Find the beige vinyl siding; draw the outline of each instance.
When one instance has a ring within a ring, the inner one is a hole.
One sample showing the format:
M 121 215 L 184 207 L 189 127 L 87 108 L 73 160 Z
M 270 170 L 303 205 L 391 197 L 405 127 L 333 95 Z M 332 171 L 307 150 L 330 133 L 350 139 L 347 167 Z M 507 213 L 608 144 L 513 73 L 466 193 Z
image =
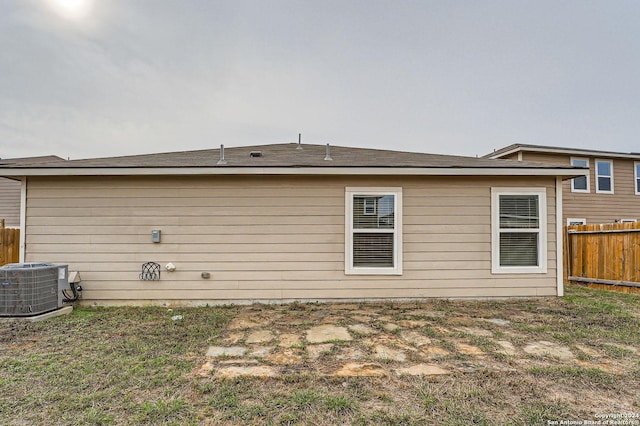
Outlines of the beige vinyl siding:
M 179 302 L 196 303 L 259 300 L 357 299 L 430 297 L 480 297 L 547 296 L 556 294 L 555 227 L 555 177 L 530 178 L 398 177 L 274 177 L 143 177 L 29 178 L 27 202 L 26 260 L 69 264 L 71 270 L 81 271 L 84 303 L 110 304 Z M 399 276 L 345 276 L 345 189 L 349 187 L 403 187 L 403 274 Z M 548 219 L 548 274 L 491 274 L 490 186 L 547 187 Z M 154 260 L 162 265 L 161 281 L 139 281 L 138 277 L 142 263 Z M 161 243 L 151 243 L 151 229 L 161 229 Z M 163 269 L 167 262 L 175 263 L 177 270 L 171 273 Z M 201 272 L 210 272 L 211 279 L 201 279 Z
M 502 159 L 515 160 L 517 161 L 519 156 L 519 153 L 515 152 L 517 153 L 513 153 L 499 157 Z
M 571 192 L 571 181 L 566 179 L 563 183 L 563 223 L 566 224 L 567 218 L 585 218 L 588 223 L 610 223 L 622 218 L 630 218 L 640 220 L 640 195 L 635 195 L 634 187 L 635 183 L 634 176 L 634 160 L 630 159 L 610 158 L 603 156 L 575 156 L 589 159 L 590 173 L 590 193 Z M 613 160 L 613 180 L 614 194 L 596 193 L 595 177 L 595 159 Z M 540 162 L 561 165 L 569 165 L 571 156 L 567 155 L 523 152 L 523 160 Z
M 564 165 L 570 165 L 570 155 L 552 154 L 536 152 L 526 152 L 526 151 L 522 153 L 522 160 L 525 161 L 537 162 L 549 164 Z M 584 158 L 583 156 L 579 155 L 574 155 L 577 157 Z
M 5 226 L 16 228 L 20 226 L 20 205 L 21 183 L 22 182 L 4 178 L 0 178 L 0 219 L 5 219 Z

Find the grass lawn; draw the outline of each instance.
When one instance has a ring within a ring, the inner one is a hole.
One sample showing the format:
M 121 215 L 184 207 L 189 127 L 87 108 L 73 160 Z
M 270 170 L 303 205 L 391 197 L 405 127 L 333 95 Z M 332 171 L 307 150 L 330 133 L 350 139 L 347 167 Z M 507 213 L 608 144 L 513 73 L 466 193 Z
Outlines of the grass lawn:
M 437 376 L 333 377 L 307 373 L 302 369 L 289 369 L 275 379 L 201 377 L 195 373 L 204 362 L 208 346 L 219 344 L 228 324 L 243 307 L 181 308 L 76 308 L 72 314 L 38 323 L 0 322 L 0 425 L 69 424 L 141 424 L 158 425 L 221 424 L 246 425 L 250 424 L 457 425 L 546 425 L 548 420 L 597 420 L 596 414 L 640 412 L 640 297 L 570 286 L 564 298 L 506 301 L 428 301 L 410 304 L 412 308 L 445 312 L 446 316 L 421 318 L 428 323 L 419 331 L 451 352 L 434 364 L 464 365 L 470 358 L 455 350 L 455 341 L 463 338 L 486 351 L 485 361 L 511 367 L 507 369 L 478 368 Z M 472 319 L 503 318 L 510 322 L 509 329 L 494 327 L 490 337 L 472 336 L 456 330 L 454 319 L 463 317 Z M 528 355 L 520 349 L 531 341 L 548 341 L 569 347 L 577 357 L 568 362 Z M 284 315 L 305 313 L 305 304 L 261 307 L 266 310 L 278 310 Z M 518 352 L 515 357 L 493 352 L 496 339 L 511 342 Z M 387 302 L 379 308 L 401 318 L 402 311 Z M 182 315 L 184 319 L 173 321 L 172 315 Z M 314 310 L 327 305 L 312 304 Z M 310 324 L 298 323 L 301 330 Z

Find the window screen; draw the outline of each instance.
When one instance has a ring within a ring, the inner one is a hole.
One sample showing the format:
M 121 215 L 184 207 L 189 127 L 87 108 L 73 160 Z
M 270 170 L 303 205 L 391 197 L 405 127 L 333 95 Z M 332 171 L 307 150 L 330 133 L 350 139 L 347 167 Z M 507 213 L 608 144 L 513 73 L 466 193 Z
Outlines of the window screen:
M 389 195 L 354 195 L 352 216 L 353 262 L 353 267 L 394 267 L 395 203 L 395 195 Z
M 500 266 L 538 266 L 538 233 L 518 233 L 500 232 Z
M 612 164 L 610 161 L 596 161 L 596 175 L 597 191 L 602 192 L 613 192 L 613 188 L 612 179 L 613 175 Z
M 499 195 L 499 266 L 539 266 L 539 252 L 540 212 L 538 195 Z
M 572 179 L 572 191 L 583 192 L 588 192 L 589 188 L 588 175 L 583 175 L 585 176 L 580 176 Z M 574 166 L 584 167 L 588 167 L 588 159 L 579 159 L 573 158 L 570 163 Z

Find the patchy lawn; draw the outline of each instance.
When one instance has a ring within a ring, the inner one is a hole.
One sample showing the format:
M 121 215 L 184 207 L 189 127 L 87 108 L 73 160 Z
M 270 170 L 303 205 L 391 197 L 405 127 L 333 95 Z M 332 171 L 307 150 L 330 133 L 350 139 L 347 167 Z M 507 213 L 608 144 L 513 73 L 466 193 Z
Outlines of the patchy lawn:
M 548 420 L 598 420 L 597 415 L 640 412 L 640 297 L 571 286 L 565 298 L 490 302 L 478 301 L 428 301 L 421 303 L 264 305 L 204 308 L 81 308 L 66 316 L 39 323 L 0 323 L 0 424 L 176 424 L 246 424 L 461 425 L 546 425 Z M 323 323 L 348 332 L 348 337 L 312 341 L 310 331 Z M 244 348 L 238 356 L 204 354 L 211 348 Z M 276 372 L 276 378 L 242 376 L 242 370 Z M 346 365 L 360 367 L 345 375 Z M 373 378 L 358 375 L 371 370 Z

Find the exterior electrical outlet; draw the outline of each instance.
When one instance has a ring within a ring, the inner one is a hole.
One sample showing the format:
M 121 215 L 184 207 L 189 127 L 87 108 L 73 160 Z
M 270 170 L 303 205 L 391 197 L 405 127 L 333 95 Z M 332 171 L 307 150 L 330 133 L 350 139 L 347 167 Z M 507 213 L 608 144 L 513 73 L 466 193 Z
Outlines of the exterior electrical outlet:
M 160 243 L 161 239 L 161 231 L 159 230 L 152 230 L 151 234 L 153 243 Z

